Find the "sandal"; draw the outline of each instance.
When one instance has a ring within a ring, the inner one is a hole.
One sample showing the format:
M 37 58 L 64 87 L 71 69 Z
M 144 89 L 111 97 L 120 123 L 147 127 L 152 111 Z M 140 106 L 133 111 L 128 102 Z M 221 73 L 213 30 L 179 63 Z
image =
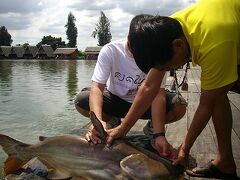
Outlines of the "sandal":
M 212 178 L 234 180 L 240 179 L 237 175 L 236 172 L 232 173 L 225 173 L 220 171 L 216 166 L 212 164 L 212 161 L 209 162 L 203 166 L 197 167 L 196 169 L 196 173 L 191 170 L 186 170 L 186 173 L 190 176 L 195 177 L 208 178 Z

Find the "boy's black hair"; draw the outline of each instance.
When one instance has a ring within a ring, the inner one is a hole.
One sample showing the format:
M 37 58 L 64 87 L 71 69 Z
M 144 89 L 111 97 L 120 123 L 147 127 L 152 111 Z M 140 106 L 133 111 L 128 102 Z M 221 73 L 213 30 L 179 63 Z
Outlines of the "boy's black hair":
M 165 65 L 170 59 L 173 55 L 172 43 L 174 39 L 181 37 L 183 35 L 183 31 L 181 26 L 179 22 L 173 18 L 161 16 L 142 15 L 138 15 L 132 20 L 130 25 L 128 37 L 129 47 L 131 51 L 138 66 L 143 72 L 148 73 L 149 70 L 157 64 Z

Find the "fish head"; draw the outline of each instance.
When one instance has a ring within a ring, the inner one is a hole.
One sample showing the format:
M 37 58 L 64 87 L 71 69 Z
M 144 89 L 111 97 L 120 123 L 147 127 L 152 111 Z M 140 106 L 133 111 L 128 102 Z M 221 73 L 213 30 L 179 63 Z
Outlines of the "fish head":
M 121 160 L 120 165 L 124 173 L 134 179 L 143 179 L 158 179 L 164 177 L 171 175 L 170 174 L 167 168 L 161 163 L 155 160 L 148 158 L 146 155 L 142 154 L 132 154 L 126 157 Z

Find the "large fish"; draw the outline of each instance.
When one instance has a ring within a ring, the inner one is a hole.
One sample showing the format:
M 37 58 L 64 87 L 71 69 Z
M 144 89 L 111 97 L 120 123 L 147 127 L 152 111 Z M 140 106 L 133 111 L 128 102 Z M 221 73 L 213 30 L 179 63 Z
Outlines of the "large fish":
M 48 179 L 67 179 L 71 177 L 93 179 L 137 179 L 155 179 L 171 177 L 178 177 L 183 173 L 183 169 L 178 167 L 172 166 L 170 161 L 162 158 L 155 154 L 148 151 L 141 150 L 129 144 L 124 140 L 116 140 L 110 148 L 103 144 L 92 145 L 85 139 L 76 135 L 67 135 L 44 138 L 44 137 L 39 138 L 41 141 L 35 144 L 27 144 L 0 133 L 0 144 L 8 155 L 3 171 L 4 176 L 13 173 L 19 169 L 31 159 L 37 157 L 41 162 L 47 166 L 49 170 L 48 175 Z M 100 132 L 103 142 L 106 137 L 106 133 L 93 112 L 90 113 L 90 118 L 95 128 Z

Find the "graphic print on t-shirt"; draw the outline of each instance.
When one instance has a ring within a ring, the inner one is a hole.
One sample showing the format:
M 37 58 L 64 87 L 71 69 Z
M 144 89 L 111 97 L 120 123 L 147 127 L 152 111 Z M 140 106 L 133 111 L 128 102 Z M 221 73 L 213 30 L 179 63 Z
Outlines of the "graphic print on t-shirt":
M 126 95 L 133 95 L 133 94 L 135 95 L 138 89 L 138 88 L 144 80 L 145 78 L 145 74 L 139 75 L 135 75 L 135 77 L 129 76 L 126 75 L 119 72 L 115 72 L 114 77 L 114 83 L 124 88 L 128 89 L 128 91 Z

